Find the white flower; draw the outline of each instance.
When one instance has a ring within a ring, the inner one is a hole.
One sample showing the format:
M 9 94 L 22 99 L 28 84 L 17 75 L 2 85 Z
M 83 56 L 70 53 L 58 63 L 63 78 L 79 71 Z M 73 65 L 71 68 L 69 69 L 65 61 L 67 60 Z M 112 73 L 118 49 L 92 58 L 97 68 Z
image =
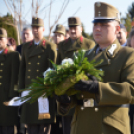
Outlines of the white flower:
M 49 72 L 53 70 L 54 69 L 49 68 L 43 73 L 44 79 L 46 76 L 47 72 Z
M 63 59 L 61 65 L 66 64 L 64 63 L 74 64 L 73 60 L 70 58 L 66 59 Z

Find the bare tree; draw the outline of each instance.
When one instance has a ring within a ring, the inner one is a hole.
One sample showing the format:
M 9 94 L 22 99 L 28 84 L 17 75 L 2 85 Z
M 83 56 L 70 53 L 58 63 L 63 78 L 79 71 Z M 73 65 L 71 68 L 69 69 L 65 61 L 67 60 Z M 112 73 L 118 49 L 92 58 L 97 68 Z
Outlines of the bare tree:
M 20 45 L 20 34 L 23 28 L 22 21 L 22 4 L 23 0 L 4 0 L 5 3 L 10 13 L 14 19 L 13 23 L 14 22 L 13 24 L 10 24 L 15 26 L 17 30 L 18 40 L 18 45 Z
M 38 17 L 39 10 L 43 4 L 43 0 L 32 0 L 32 17 Z
M 48 40 L 52 39 L 51 38 L 52 29 L 53 29 L 58 22 L 62 16 L 70 1 L 71 0 L 64 0 L 61 7 L 59 14 L 56 16 L 55 20 L 51 26 L 51 12 L 53 1 L 54 0 L 50 0 L 50 4 L 49 13 L 49 31 Z

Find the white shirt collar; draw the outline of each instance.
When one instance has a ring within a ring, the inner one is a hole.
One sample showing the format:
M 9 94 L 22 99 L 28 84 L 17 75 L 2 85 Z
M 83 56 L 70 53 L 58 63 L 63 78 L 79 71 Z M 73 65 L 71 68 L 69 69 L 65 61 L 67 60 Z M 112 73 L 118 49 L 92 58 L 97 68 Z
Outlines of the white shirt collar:
M 124 47 L 127 46 L 127 42 L 126 42 L 122 45 L 120 46 Z
M 36 42 L 35 41 L 34 39 L 34 44 L 37 45 L 39 45 L 40 41 Z
M 0 55 L 3 51 L 2 49 L 0 52 Z

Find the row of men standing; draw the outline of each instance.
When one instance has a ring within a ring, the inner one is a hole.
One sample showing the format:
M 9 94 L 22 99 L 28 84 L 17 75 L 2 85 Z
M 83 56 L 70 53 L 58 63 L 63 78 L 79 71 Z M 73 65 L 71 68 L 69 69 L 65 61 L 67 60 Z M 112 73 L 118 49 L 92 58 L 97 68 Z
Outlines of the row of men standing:
M 14 129 L 14 125 L 18 124 L 18 107 L 7 107 L 3 105 L 3 101 L 8 101 L 12 98 L 19 95 L 18 94 L 17 90 L 26 88 L 31 82 L 31 79 L 35 79 L 42 76 L 42 74 L 47 68 L 52 67 L 51 62 L 50 64 L 49 59 L 56 63 L 56 58 L 59 65 L 63 59 L 68 57 L 71 58 L 74 52 L 80 49 L 84 49 L 88 50 L 94 47 L 95 43 L 91 40 L 87 39 L 82 36 L 82 31 L 81 22 L 78 17 L 72 17 L 68 19 L 69 30 L 70 34 L 70 38 L 66 39 L 66 40 L 61 42 L 58 46 L 48 41 L 43 37 L 44 30 L 44 23 L 42 19 L 38 18 L 32 18 L 32 31 L 35 38 L 29 42 L 25 43 L 20 47 L 17 48 L 17 50 L 21 48 L 21 62 L 19 59 L 19 53 L 11 51 L 10 49 L 6 47 L 7 42 L 7 34 L 5 29 L 1 28 L 0 31 L 1 56 L 0 60 L 0 72 L 2 73 L 0 78 L 1 82 L 0 84 L 1 88 L 0 92 L 3 97 L 0 98 L 1 108 L 4 112 L 0 112 L 0 126 L 1 126 L 0 130 L 2 134 L 5 133 L 13 134 Z M 55 117 L 56 111 L 56 102 L 54 98 L 49 98 L 49 111 L 52 118 L 48 119 L 38 120 L 38 102 L 31 104 L 25 103 L 21 108 L 21 115 L 20 119 L 22 123 L 27 125 L 27 130 L 28 134 L 41 134 L 60 133 L 55 123 L 56 115 Z M 72 118 L 73 111 L 67 117 L 63 117 L 63 125 L 65 134 L 70 132 L 70 125 Z M 54 38 L 58 40 L 59 36 L 65 36 L 65 28 L 61 25 L 57 25 L 54 32 L 55 34 Z M 57 114 L 57 121 L 60 120 Z M 19 80 L 19 88 L 18 85 L 18 78 Z M 57 55 L 57 49 L 58 51 L 58 58 Z M 51 129 L 51 123 L 52 125 L 52 132 Z
M 39 18 L 33 18 L 32 23 L 32 31 L 35 39 L 27 43 L 23 44 L 22 51 L 22 56 L 20 64 L 19 79 L 19 89 L 24 89 L 31 83 L 31 79 L 42 77 L 42 72 L 44 72 L 47 68 L 52 66 L 48 59 L 50 59 L 58 64 L 66 57 L 71 58 L 74 51 L 76 51 L 82 48 L 88 50 L 86 54 L 89 61 L 93 59 L 99 60 L 103 59 L 105 61 L 96 69 L 102 69 L 106 72 L 103 78 L 104 82 L 99 82 L 91 76 L 89 81 L 81 81 L 74 85 L 74 89 L 83 91 L 78 100 L 75 96 L 70 97 L 66 96 L 57 96 L 56 98 L 58 102 L 58 110 L 61 115 L 66 115 L 67 116 L 63 117 L 63 127 L 67 125 L 64 123 L 72 121 L 71 127 L 71 134 L 90 134 L 88 133 L 97 134 L 121 134 L 119 133 L 130 134 L 129 126 L 128 107 L 128 103 L 134 103 L 133 95 L 134 87 L 133 81 L 134 77 L 134 70 L 133 72 L 134 64 L 133 58 L 134 52 L 132 49 L 121 47 L 118 41 L 116 36 L 120 29 L 119 22 L 120 24 L 119 11 L 114 7 L 106 3 L 100 2 L 95 2 L 95 16 L 93 21 L 94 25 L 93 34 L 97 44 L 94 48 L 94 42 L 85 38 L 81 36 L 82 31 L 80 19 L 76 17 L 72 17 L 68 19 L 70 38 L 58 44 L 58 52 L 56 45 L 47 41 L 47 40 L 43 38 L 44 26 L 43 20 Z M 2 73 L 7 72 L 0 77 L 1 81 L 1 92 L 2 96 L 6 96 L 8 98 L 1 97 L 1 104 L 5 110 L 4 112 L 0 113 L 1 122 L 0 125 L 0 130 L 2 133 L 13 134 L 13 125 L 17 124 L 17 108 L 10 108 L 15 111 L 9 111 L 13 114 L 11 118 L 9 113 L 8 115 L 9 110 L 3 105 L 3 101 L 6 101 L 13 97 L 17 95 L 17 91 L 18 73 L 13 72 L 13 66 L 16 72 L 19 68 L 16 64 L 17 60 L 19 66 L 19 53 L 10 51 L 6 47 L 6 39 L 7 35 L 5 29 L 0 30 L 1 35 L 0 37 L 2 46 L 1 53 L 1 57 L 0 68 Z M 27 128 L 28 134 L 49 134 L 51 129 L 51 125 L 55 120 L 55 116 L 56 112 L 55 107 L 55 98 L 49 98 L 49 103 L 51 119 L 38 120 L 38 102 L 31 104 L 26 103 L 22 106 L 21 115 L 21 123 L 27 124 Z M 83 101 L 89 102 L 93 100 L 96 102 L 92 108 L 89 103 L 83 109 Z M 74 103 L 75 105 L 75 114 L 73 109 L 68 116 L 67 114 Z M 4 123 L 2 118 L 10 119 L 11 123 L 9 124 Z M 70 129 L 64 128 L 65 132 L 70 133 Z M 7 85 L 7 80 L 4 79 L 10 79 Z M 58 24 L 57 29 L 61 28 Z M 52 125 L 52 129 L 56 126 Z M 120 62 L 119 66 L 116 65 Z M 8 78 L 4 77 L 8 75 Z M 8 84 L 13 86 L 7 86 Z M 72 120 L 72 114 L 74 115 Z M 91 47 L 93 49 L 90 51 Z M 13 82 L 10 81 L 13 79 Z

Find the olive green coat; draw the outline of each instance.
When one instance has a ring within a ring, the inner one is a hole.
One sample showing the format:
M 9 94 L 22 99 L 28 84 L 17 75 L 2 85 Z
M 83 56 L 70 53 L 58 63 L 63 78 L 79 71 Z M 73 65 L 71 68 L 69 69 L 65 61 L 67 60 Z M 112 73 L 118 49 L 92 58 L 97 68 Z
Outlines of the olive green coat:
M 38 46 L 34 44 L 34 41 L 32 41 L 23 45 L 22 50 L 22 59 L 20 64 L 19 79 L 19 89 L 23 89 L 27 87 L 28 87 L 29 84 L 31 84 L 31 79 L 35 79 L 38 77 L 43 77 L 43 72 L 49 68 L 50 67 L 52 67 L 51 62 L 48 60 L 50 59 L 55 62 L 56 62 L 57 51 L 56 50 L 56 45 L 49 42 L 44 39 L 43 38 Z M 21 121 L 22 123 L 31 124 L 50 123 L 54 121 L 55 111 L 55 102 L 54 98 L 49 98 L 49 110 L 51 117 L 50 119 L 38 120 L 38 101 L 32 104 L 27 103 L 23 104 L 21 114 Z
M 76 51 L 81 49 L 88 50 L 92 49 L 95 45 L 94 41 L 91 40 L 83 37 L 81 35 L 81 37 L 77 39 L 74 43 L 72 43 L 71 38 L 69 38 L 58 44 L 58 51 L 57 62 L 55 63 L 60 64 L 61 64 L 61 61 L 66 58 L 71 58 L 73 57 L 73 53 Z M 71 110 L 69 114 L 69 115 L 73 115 L 74 111 L 75 110 Z
M 0 55 L 0 126 L 9 126 L 14 125 L 18 123 L 18 107 L 9 107 L 4 105 L 3 102 L 9 101 L 11 99 L 18 96 L 17 88 L 18 82 L 19 64 L 20 63 L 19 54 L 18 52 L 13 52 L 9 50 L 6 48 Z
M 66 58 L 71 58 L 73 57 L 73 53 L 78 50 L 82 49 L 87 50 L 89 50 L 95 46 L 95 44 L 92 40 L 88 39 L 85 38 L 81 36 L 81 37 L 77 39 L 73 44 L 70 37 L 69 39 L 62 41 L 64 42 L 59 43 L 58 46 L 58 53 L 57 60 L 57 64 L 61 64 L 61 61 Z
M 112 44 L 117 44 L 117 47 L 114 52 L 112 56 L 110 55 L 108 51 L 111 46 L 111 45 L 105 50 L 102 52 L 96 55 L 95 53 L 97 47 L 93 48 L 92 50 L 87 52 L 87 56 L 89 60 L 96 59 L 94 60 L 99 61 L 102 59 L 104 60 L 101 64 L 97 66 L 97 69 L 101 69 L 104 71 L 103 82 L 99 82 L 99 95 L 97 96 L 88 92 L 82 92 L 81 96 L 79 96 L 80 99 L 91 98 L 92 98 L 97 101 L 99 106 L 96 108 L 94 107 L 84 108 L 84 110 L 81 110 L 81 106 L 76 103 L 75 113 L 72 121 L 71 128 L 71 134 L 130 134 L 129 118 L 128 113 L 128 108 L 122 107 L 118 107 L 117 105 L 125 104 L 130 103 L 134 103 L 134 51 L 133 49 L 125 47 L 121 47 L 117 40 Z M 70 106 L 71 108 L 71 105 L 75 104 L 76 99 Z M 60 104 L 58 104 L 58 109 L 60 108 Z

